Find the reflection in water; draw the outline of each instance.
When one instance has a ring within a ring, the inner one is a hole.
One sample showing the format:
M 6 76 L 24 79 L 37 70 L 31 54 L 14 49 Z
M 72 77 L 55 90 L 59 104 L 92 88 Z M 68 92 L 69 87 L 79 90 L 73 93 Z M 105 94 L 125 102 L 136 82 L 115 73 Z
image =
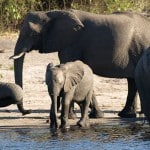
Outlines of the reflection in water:
M 65 149 L 70 150 L 80 150 L 84 149 L 89 150 L 93 149 L 96 150 L 103 149 L 101 150 L 114 149 L 125 149 L 130 150 L 134 149 L 139 150 L 143 149 L 145 150 L 150 148 L 150 127 L 148 126 L 141 126 L 137 124 L 132 124 L 127 126 L 123 125 L 123 126 L 119 125 L 111 126 L 99 126 L 101 125 L 94 126 L 89 129 L 72 128 L 68 131 L 60 131 L 62 130 L 52 131 L 48 128 L 26 129 L 10 129 L 6 131 L 0 131 L 0 150 L 8 150 L 6 149 L 15 150 L 20 149 L 24 150 L 29 149 L 27 150 L 34 149 L 40 150 L 45 149 L 54 149 L 61 150 Z

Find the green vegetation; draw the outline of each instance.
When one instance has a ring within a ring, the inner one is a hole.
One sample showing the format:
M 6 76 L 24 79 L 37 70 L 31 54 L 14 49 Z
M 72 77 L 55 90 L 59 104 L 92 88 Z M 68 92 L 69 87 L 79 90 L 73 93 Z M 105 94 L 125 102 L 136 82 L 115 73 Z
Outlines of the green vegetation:
M 19 27 L 26 13 L 30 11 L 44 11 L 56 9 L 71 8 L 84 10 L 97 13 L 110 13 L 114 11 L 124 11 L 131 10 L 139 12 L 145 11 L 149 9 L 150 9 L 150 1 L 148 0 L 22 0 L 24 1 L 18 0 L 0 0 L 0 31 L 4 31 L 8 30 L 13 31 L 18 30 Z

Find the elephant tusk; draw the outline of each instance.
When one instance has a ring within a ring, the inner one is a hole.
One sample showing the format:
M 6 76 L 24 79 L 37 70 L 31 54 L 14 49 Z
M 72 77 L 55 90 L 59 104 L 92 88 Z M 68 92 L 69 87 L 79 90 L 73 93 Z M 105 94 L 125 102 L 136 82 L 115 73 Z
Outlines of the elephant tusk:
M 8 58 L 10 59 L 14 59 L 14 60 L 19 58 L 23 56 L 23 54 L 24 56 L 26 52 L 24 51 L 20 53 L 21 54 L 11 56 L 11 57 Z

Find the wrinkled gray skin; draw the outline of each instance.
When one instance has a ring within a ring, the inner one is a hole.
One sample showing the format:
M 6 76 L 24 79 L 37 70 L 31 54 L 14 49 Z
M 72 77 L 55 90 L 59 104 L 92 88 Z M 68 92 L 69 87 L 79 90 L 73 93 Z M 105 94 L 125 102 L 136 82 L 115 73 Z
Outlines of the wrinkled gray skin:
M 78 103 L 81 109 L 81 118 L 78 123 L 79 126 L 83 127 L 87 127 L 89 126 L 88 119 L 88 111 L 90 103 L 92 99 L 93 91 L 93 73 L 91 69 L 85 64 L 80 61 L 73 61 L 75 62 L 70 62 L 53 67 L 52 68 L 50 64 L 48 64 L 46 71 L 46 83 L 48 87 L 48 91 L 52 101 L 51 109 L 50 114 L 51 124 L 51 128 L 59 128 L 59 126 L 57 114 L 57 101 L 59 96 L 63 97 L 62 98 L 62 102 L 61 121 L 61 127 L 64 128 L 69 128 L 68 119 L 69 107 L 72 101 L 74 101 Z
M 108 15 L 99 15 L 77 10 L 72 10 L 68 11 L 62 10 L 63 11 L 36 12 L 28 13 L 25 18 L 22 26 L 18 40 L 15 47 L 14 53 L 14 57 L 10 57 L 16 59 L 14 62 L 15 74 L 15 82 L 22 87 L 22 75 L 23 63 L 24 57 L 26 52 L 30 52 L 32 49 L 37 50 L 41 53 L 49 53 L 58 51 L 58 55 L 61 63 L 76 60 L 81 60 L 90 66 L 95 74 L 106 77 L 115 78 L 127 78 L 128 86 L 128 93 L 125 107 L 123 109 L 119 114 L 120 117 L 136 117 L 135 101 L 137 94 L 137 89 L 134 78 L 134 71 L 139 60 L 142 55 L 144 50 L 150 45 L 150 20 L 146 17 L 136 13 L 128 12 L 116 13 Z
M 20 86 L 17 85 L 13 83 L 8 83 L 0 82 L 0 107 L 4 107 L 8 106 L 12 104 L 17 104 L 17 106 L 19 110 L 22 114 L 23 115 L 25 115 L 31 113 L 31 110 L 25 110 L 23 107 L 23 92 Z
M 136 68 L 135 73 L 135 79 L 137 86 L 141 102 L 141 106 L 142 110 L 149 122 L 150 125 L 150 48 L 148 48 L 147 51 L 145 51 L 143 55 L 139 61 Z

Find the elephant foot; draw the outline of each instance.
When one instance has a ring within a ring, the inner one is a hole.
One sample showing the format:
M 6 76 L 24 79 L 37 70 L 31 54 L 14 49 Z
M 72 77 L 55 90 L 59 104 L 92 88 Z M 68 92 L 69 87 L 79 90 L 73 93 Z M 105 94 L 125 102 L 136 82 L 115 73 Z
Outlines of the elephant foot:
M 30 114 L 32 111 L 33 110 L 24 110 L 22 113 L 22 115 Z
M 60 128 L 65 129 L 69 129 L 70 127 L 70 125 L 68 124 L 61 124 Z
M 19 110 L 22 114 L 23 115 L 30 114 L 32 110 L 25 110 L 23 106 L 23 103 L 19 103 L 21 104 L 17 104 L 17 106 Z
M 118 117 L 119 116 L 122 118 L 136 118 L 136 113 L 134 111 L 123 109 L 122 111 L 118 113 Z
M 77 117 L 76 113 L 75 112 L 71 112 L 68 114 L 68 118 L 71 119 L 76 119 Z
M 60 125 L 60 124 L 57 120 L 57 123 L 53 121 L 49 120 L 51 121 L 50 124 L 50 128 L 53 129 L 59 129 Z
M 59 125 L 53 124 L 55 123 L 50 123 L 50 128 L 53 129 L 59 129 Z
M 90 126 L 90 124 L 88 120 L 85 121 L 81 120 L 77 122 L 77 125 L 80 127 L 85 128 L 89 128 Z
M 103 118 L 104 116 L 104 115 L 103 111 L 99 110 L 99 111 L 94 110 L 96 111 L 92 110 L 89 115 L 89 118 Z
M 60 128 L 65 129 L 69 129 L 70 127 L 69 123 L 68 122 L 68 118 L 64 117 L 61 116 L 61 123 Z

